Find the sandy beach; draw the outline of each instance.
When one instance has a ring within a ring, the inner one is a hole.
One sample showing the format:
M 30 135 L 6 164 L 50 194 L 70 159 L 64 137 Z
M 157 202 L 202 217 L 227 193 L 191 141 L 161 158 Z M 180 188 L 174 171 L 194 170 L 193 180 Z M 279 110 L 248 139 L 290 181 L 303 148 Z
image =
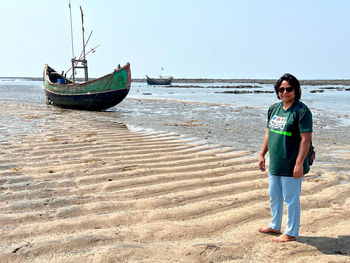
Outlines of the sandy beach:
M 113 121 L 104 112 L 106 118 L 97 120 L 86 112 L 64 110 L 51 107 L 8 104 L 0 104 L 0 117 L 6 117 L 12 120 L 7 127 L 0 127 L 0 180 L 1 184 L 0 193 L 0 262 L 208 262 L 350 262 L 350 153 L 348 127 L 337 124 L 336 120 L 315 112 L 315 131 L 313 140 L 316 147 L 317 158 L 311 172 L 306 175 L 303 183 L 301 201 L 302 207 L 300 235 L 295 242 L 280 244 L 271 242 L 272 236 L 259 234 L 257 229 L 268 224 L 270 217 L 267 174 L 259 171 L 257 165 L 257 154 L 262 143 L 265 121 L 259 114 L 253 122 L 225 123 L 216 123 L 205 117 L 210 114 L 198 114 L 198 119 L 169 121 L 153 119 L 152 130 L 127 128 L 137 124 L 147 126 L 148 119 L 131 122 L 126 115 L 123 122 Z M 189 104 L 169 103 L 169 107 L 194 108 Z M 127 107 L 140 101 L 130 100 L 120 106 Z M 18 131 L 16 123 L 21 123 L 22 129 Z M 248 127 L 250 132 L 242 132 Z

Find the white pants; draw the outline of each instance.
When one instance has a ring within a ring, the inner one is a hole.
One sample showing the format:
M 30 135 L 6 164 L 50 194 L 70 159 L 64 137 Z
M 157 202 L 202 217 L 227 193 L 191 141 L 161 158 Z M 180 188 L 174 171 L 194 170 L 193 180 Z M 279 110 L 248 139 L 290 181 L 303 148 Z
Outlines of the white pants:
M 283 200 L 286 204 L 287 210 L 287 223 L 285 231 L 285 234 L 296 237 L 298 236 L 300 223 L 300 197 L 302 178 L 298 178 L 281 176 L 277 176 L 269 174 L 269 188 L 270 202 L 271 212 L 272 218 L 270 224 L 270 228 L 281 231 L 282 216 L 283 214 Z

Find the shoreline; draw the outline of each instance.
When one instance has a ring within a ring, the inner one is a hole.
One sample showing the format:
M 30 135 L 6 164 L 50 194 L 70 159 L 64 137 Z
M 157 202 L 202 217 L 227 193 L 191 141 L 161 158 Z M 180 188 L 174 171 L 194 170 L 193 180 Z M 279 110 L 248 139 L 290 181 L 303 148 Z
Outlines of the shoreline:
M 274 84 L 278 79 L 225 79 L 203 78 L 174 78 L 172 83 L 246 83 L 269 84 Z M 339 85 L 350 86 L 350 79 L 308 79 L 302 80 L 300 80 L 301 85 L 313 86 L 332 85 Z M 0 77 L 0 79 L 14 79 L 12 80 L 18 79 L 32 81 L 43 81 L 42 77 Z M 145 83 L 147 78 L 135 78 L 130 81 L 137 83 Z M 90 78 L 89 80 L 96 79 L 94 78 Z

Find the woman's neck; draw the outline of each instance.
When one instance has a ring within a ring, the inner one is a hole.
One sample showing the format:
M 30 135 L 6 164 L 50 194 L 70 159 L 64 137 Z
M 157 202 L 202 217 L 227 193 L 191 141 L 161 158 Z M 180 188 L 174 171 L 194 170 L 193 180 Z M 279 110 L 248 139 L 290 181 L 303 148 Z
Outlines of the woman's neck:
M 286 110 L 290 108 L 295 101 L 296 100 L 291 100 L 293 101 L 284 102 L 283 100 L 283 109 Z

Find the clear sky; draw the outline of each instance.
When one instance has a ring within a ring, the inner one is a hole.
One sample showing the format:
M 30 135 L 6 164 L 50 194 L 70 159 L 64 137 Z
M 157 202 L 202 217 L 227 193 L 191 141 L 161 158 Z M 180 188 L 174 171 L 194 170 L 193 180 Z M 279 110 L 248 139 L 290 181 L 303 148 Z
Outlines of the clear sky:
M 88 55 L 89 77 L 98 77 L 109 73 L 119 64 L 123 65 L 127 62 L 131 63 L 132 78 L 144 78 L 146 74 L 150 76 L 158 76 L 163 68 L 162 75 L 171 75 L 177 78 L 263 78 L 276 79 L 286 72 L 290 72 L 300 79 L 350 79 L 350 1 L 345 0 L 183 0 L 71 0 L 73 18 L 75 55 L 79 55 L 81 51 L 81 23 L 79 5 L 84 9 L 86 37 L 93 31 L 87 50 L 99 45 L 95 53 Z M 45 63 L 59 71 L 68 70 L 72 54 L 68 0 L 0 0 L 0 11 L 1 38 L 0 45 L 0 76 L 41 77 Z

